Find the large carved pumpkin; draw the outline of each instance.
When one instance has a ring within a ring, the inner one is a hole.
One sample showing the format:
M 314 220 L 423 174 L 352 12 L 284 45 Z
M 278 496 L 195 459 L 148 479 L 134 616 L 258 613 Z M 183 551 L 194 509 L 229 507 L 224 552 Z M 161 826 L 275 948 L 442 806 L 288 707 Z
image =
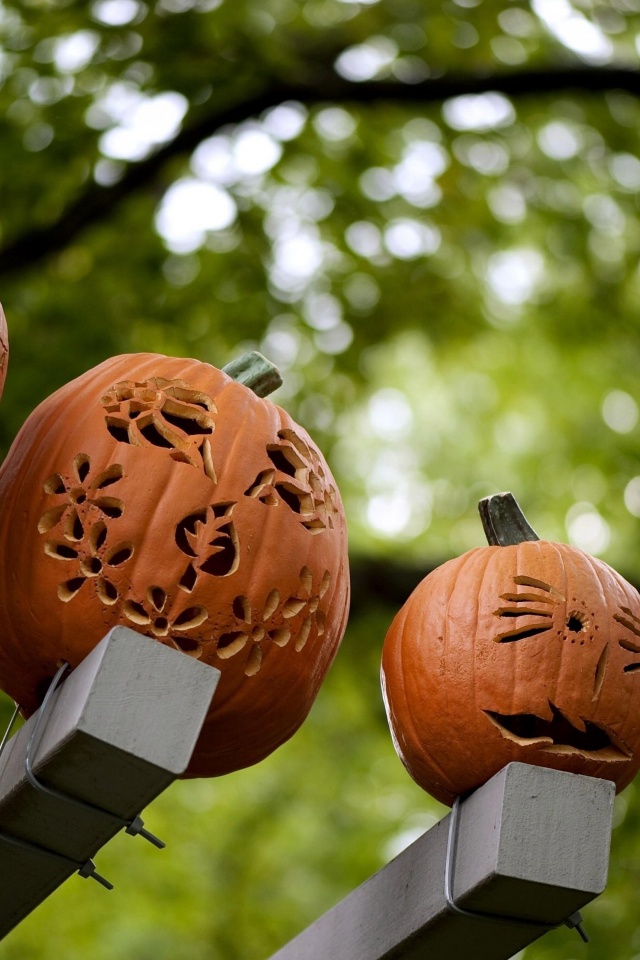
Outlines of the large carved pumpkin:
M 441 802 L 451 804 L 456 797 L 477 788 L 509 762 L 518 761 L 612 780 L 620 791 L 630 782 L 640 766 L 640 599 L 637 591 L 609 566 L 577 549 L 563 544 L 539 540 L 523 518 L 511 494 L 491 496 L 480 505 L 490 546 L 474 549 L 436 569 L 421 582 L 394 620 L 385 639 L 382 667 L 383 690 L 390 725 L 398 753 L 414 779 Z
M 349 591 L 344 511 L 331 472 L 312 440 L 284 411 L 218 369 L 195 360 L 142 354 L 111 358 L 56 392 L 35 410 L 18 435 L 0 471 L 0 610 L 0 685 L 29 715 L 37 708 L 59 661 L 67 660 L 73 669 L 113 625 L 123 624 L 221 669 L 222 677 L 186 776 L 218 775 L 257 762 L 292 735 L 305 718 L 343 636 Z

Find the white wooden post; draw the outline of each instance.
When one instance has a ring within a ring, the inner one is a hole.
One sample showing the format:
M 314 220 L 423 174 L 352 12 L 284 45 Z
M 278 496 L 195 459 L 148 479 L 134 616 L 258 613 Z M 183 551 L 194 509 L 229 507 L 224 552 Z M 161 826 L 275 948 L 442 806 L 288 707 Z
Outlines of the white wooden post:
M 614 790 L 610 782 L 513 762 L 460 804 L 456 845 L 450 844 L 450 814 L 278 952 L 270 960 L 507 960 L 549 929 L 559 924 L 601 893 L 606 885 Z M 453 875 L 453 902 L 465 911 L 484 913 L 483 917 L 459 913 L 448 904 L 445 890 L 447 851 L 456 853 L 447 872 Z
M 33 716 L 7 744 L 0 760 L 0 937 L 6 934 L 76 870 L 87 876 L 92 871 L 91 857 L 128 822 L 135 821 L 129 831 L 135 833 L 140 825 L 133 819 L 186 768 L 217 683 L 220 672 L 181 653 L 126 628 L 115 627 L 55 691 L 37 743 L 32 742 L 31 753 L 36 749 L 33 771 L 46 790 L 36 788 L 25 773 L 25 758 L 38 715 Z M 83 802 L 83 807 L 59 797 L 58 792 Z
M 452 844 L 447 817 L 272 957 L 276 960 L 423 960 L 427 956 L 443 960 L 505 960 L 589 902 L 606 887 L 614 789 L 611 783 L 516 763 L 511 764 L 461 804 L 456 843 Z M 49 791 L 35 788 L 25 771 L 25 759 L 37 717 L 32 717 L 8 743 L 0 761 L 0 937 L 5 935 L 73 872 L 91 873 L 90 859 L 126 822 L 134 821 L 140 810 L 185 770 L 219 678 L 219 672 L 125 628 L 114 628 L 56 691 L 35 750 L 34 774 Z M 451 908 L 444 891 L 448 873 L 454 903 L 463 913 Z M 56 791 L 86 803 L 82 808 L 56 795 Z

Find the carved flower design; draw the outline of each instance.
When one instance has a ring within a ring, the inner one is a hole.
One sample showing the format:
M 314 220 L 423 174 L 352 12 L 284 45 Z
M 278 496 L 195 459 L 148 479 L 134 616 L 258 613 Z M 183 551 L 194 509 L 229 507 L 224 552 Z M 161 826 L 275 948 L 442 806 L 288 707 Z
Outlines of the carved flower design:
M 251 486 L 245 491 L 245 495 L 259 500 L 269 506 L 276 506 L 283 502 L 295 513 L 299 515 L 301 524 L 312 534 L 318 534 L 328 528 L 333 528 L 337 512 L 335 487 L 328 482 L 317 452 L 292 430 L 284 429 L 278 432 L 280 443 L 268 446 L 266 451 L 271 464 L 259 472 Z
M 187 636 L 190 631 L 200 626 L 208 617 L 208 611 L 202 606 L 193 606 L 183 611 L 174 617 L 170 617 L 171 597 L 161 586 L 152 586 L 147 589 L 144 601 L 126 600 L 123 606 L 123 613 L 128 620 L 143 632 L 163 641 L 196 658 L 201 657 L 202 647 L 200 640 Z
M 313 589 L 313 575 L 306 566 L 301 569 L 298 591 L 295 596 L 282 597 L 277 589 L 273 588 L 255 610 L 248 597 L 243 595 L 236 597 L 233 602 L 233 613 L 238 623 L 238 627 L 221 635 L 218 641 L 216 653 L 220 659 L 225 660 L 237 654 L 250 643 L 251 647 L 245 668 L 245 675 L 252 676 L 259 672 L 268 646 L 274 644 L 279 647 L 285 647 L 292 641 L 296 652 L 303 650 L 314 626 L 318 635 L 323 635 L 325 628 L 325 614 L 319 609 L 320 601 L 328 589 L 331 579 L 329 571 L 325 572 L 317 589 Z
M 102 399 L 106 415 L 106 425 L 110 434 L 118 441 L 140 446 L 153 446 L 167 449 L 172 459 L 203 468 L 206 475 L 213 481 L 217 480 L 212 458 L 211 445 L 208 437 L 213 433 L 215 425 L 213 416 L 217 411 L 214 401 L 205 393 L 191 389 L 185 382 L 157 377 L 143 382 L 125 381 L 115 384 Z
M 110 572 L 128 561 L 135 551 L 132 543 L 122 542 L 112 547 L 107 546 L 107 527 L 103 521 L 98 521 L 89 529 L 88 533 L 81 541 L 71 544 L 68 540 L 62 541 L 51 539 L 46 541 L 44 549 L 47 555 L 60 561 L 73 562 L 75 567 L 74 575 L 61 582 L 58 587 L 58 597 L 65 602 L 72 600 L 87 582 L 94 581 L 98 598 L 106 605 L 113 605 L 118 599 L 118 591 L 109 578 Z
M 112 464 L 91 480 L 91 460 L 87 454 L 80 453 L 73 459 L 71 475 L 64 476 L 60 473 L 53 474 L 44 482 L 44 490 L 49 499 L 56 498 L 55 504 L 47 508 L 38 522 L 38 532 L 47 533 L 57 526 L 66 540 L 78 542 L 83 539 L 85 527 L 92 514 L 110 518 L 118 518 L 123 514 L 124 506 L 122 500 L 104 493 L 105 489 L 120 480 L 124 474 L 123 467 L 119 464 Z

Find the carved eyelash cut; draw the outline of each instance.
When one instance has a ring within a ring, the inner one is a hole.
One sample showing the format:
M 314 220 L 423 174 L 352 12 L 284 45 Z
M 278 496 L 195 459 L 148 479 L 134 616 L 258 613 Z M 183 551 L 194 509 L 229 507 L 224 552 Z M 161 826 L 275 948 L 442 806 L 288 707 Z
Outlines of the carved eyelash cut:
M 510 620 L 514 626 L 493 636 L 494 642 L 503 643 L 514 642 L 549 632 L 552 626 L 553 610 L 547 609 L 539 609 L 540 605 L 555 606 L 558 601 L 552 593 L 557 593 L 550 585 L 523 575 L 512 578 L 517 585 L 527 586 L 542 590 L 550 596 L 527 592 L 506 593 L 499 596 L 508 603 L 493 611 L 493 615 L 503 621 L 505 626 Z
M 557 604 L 558 600 L 554 598 L 530 593 L 506 593 L 500 595 L 500 599 L 516 603 L 529 602 L 541 603 L 551 605 Z
M 551 628 L 547 623 L 530 626 L 523 626 L 522 628 L 496 635 L 493 639 L 497 643 L 514 642 L 545 633 L 550 632 Z
M 526 616 L 537 616 L 551 619 L 553 616 L 552 612 L 542 611 L 529 607 L 502 607 L 495 611 L 494 610 L 494 615 L 504 618 L 512 618 Z
M 640 645 L 636 644 L 629 640 L 625 639 L 619 639 L 618 642 L 621 647 L 629 652 L 638 654 L 640 651 Z
M 623 614 L 614 614 L 614 620 L 619 623 L 635 635 L 635 636 L 640 637 L 640 621 L 632 612 L 629 608 L 621 607 Z
M 620 607 L 622 613 L 618 614 L 614 614 L 614 620 L 630 632 L 635 636 L 640 638 L 640 619 L 627 607 Z M 619 646 L 628 652 L 635 654 L 640 654 L 640 645 L 627 638 L 618 639 Z M 640 670 L 640 662 L 635 662 L 623 666 L 623 672 L 628 673 Z
M 494 615 L 504 621 L 513 620 L 521 620 L 514 627 L 497 634 L 493 638 L 495 642 L 514 642 L 544 633 L 550 632 L 552 625 L 552 612 L 540 611 L 528 607 L 524 608 L 506 607 L 494 611 Z
M 557 589 L 547 582 L 525 575 L 517 575 L 512 578 L 516 586 L 528 587 L 541 592 L 508 592 L 500 595 L 500 599 L 508 603 L 493 611 L 493 615 L 504 621 L 515 621 L 512 628 L 496 634 L 493 639 L 498 643 L 513 642 L 546 633 L 551 631 L 554 614 L 553 607 L 565 599 Z M 540 606 L 548 607 L 540 610 Z
M 533 587 L 542 590 L 558 600 L 562 601 L 566 600 L 563 594 L 550 584 L 535 578 L 524 575 L 518 575 L 513 578 L 516 584 Z

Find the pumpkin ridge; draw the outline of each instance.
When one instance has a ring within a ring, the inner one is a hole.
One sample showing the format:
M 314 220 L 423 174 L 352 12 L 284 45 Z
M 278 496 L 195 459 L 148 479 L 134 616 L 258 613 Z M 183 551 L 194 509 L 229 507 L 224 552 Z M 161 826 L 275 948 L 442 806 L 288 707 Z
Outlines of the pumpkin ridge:
M 567 611 L 570 602 L 569 597 L 570 592 L 569 587 L 569 576 L 566 565 L 564 552 L 560 545 L 553 544 L 553 552 L 557 557 L 560 563 L 562 578 L 561 592 L 565 598 L 565 607 L 563 613 L 563 620 L 566 620 Z M 558 688 L 564 680 L 563 674 L 566 670 L 566 648 L 563 644 L 559 657 L 559 668 L 554 676 L 554 683 L 552 694 L 549 698 L 553 703 L 557 703 Z M 564 640 L 560 641 L 564 644 Z
M 599 563 L 595 563 L 593 566 L 594 571 L 600 585 L 603 596 L 607 596 L 602 578 L 605 572 L 609 575 L 609 567 L 604 571 Z M 607 621 L 608 628 L 606 641 L 608 645 L 610 653 L 614 646 L 615 640 L 612 636 L 611 624 Z M 624 717 L 623 726 L 629 718 L 631 706 L 631 701 L 627 699 L 626 710 Z M 632 750 L 633 757 L 635 757 L 636 751 Z
M 215 395 L 218 408 L 218 417 L 222 421 L 224 417 L 229 415 L 227 406 L 231 408 L 240 407 L 239 411 L 234 410 L 234 415 L 238 428 L 234 432 L 230 447 L 227 451 L 223 462 L 216 470 L 219 484 L 223 484 L 225 480 L 225 468 L 227 461 L 234 464 L 238 461 L 238 446 L 241 440 L 244 440 L 244 433 L 246 426 L 246 418 L 254 416 L 253 408 L 248 409 L 243 392 L 250 389 L 243 386 L 230 378 L 220 392 Z M 253 397 L 254 401 L 261 404 L 260 410 L 266 409 L 266 401 Z
M 477 623 L 480 615 L 480 602 L 479 598 L 484 595 L 484 587 L 487 579 L 490 575 L 493 582 L 493 557 L 491 553 L 481 555 L 484 560 L 480 572 L 480 585 L 478 590 L 473 590 L 474 602 L 474 622 Z M 470 694 L 472 696 L 474 708 L 478 710 L 478 686 L 474 662 L 472 672 L 472 690 Z M 463 566 L 461 573 L 465 570 Z
M 429 757 L 429 763 L 437 772 L 440 776 L 443 784 L 447 784 L 448 791 L 454 796 L 451 785 L 451 776 L 438 761 L 430 749 L 429 744 L 424 742 L 424 732 L 416 726 L 412 710 L 410 709 L 404 679 L 399 686 L 408 709 L 403 716 L 404 723 L 406 716 L 411 735 L 410 739 L 411 753 L 416 754 L 417 748 L 422 752 L 426 752 Z M 455 560 L 448 562 L 455 567 L 455 577 L 447 581 L 448 591 L 443 607 L 447 612 L 458 581 L 464 569 L 476 553 L 478 548 L 474 548 Z M 404 660 L 407 646 L 409 630 L 406 624 L 409 617 L 409 610 L 404 621 L 400 633 L 400 664 L 402 677 L 411 675 L 410 671 L 405 670 Z M 449 650 L 448 619 L 445 612 L 444 616 L 443 643 L 443 659 L 447 662 Z M 445 709 L 449 710 L 448 695 L 448 690 L 445 688 Z
M 579 609 L 574 611 L 572 607 L 573 603 L 581 601 L 584 588 L 582 581 L 588 578 L 590 584 L 597 583 L 598 593 L 594 606 L 607 609 L 610 605 L 601 575 L 599 564 L 595 559 L 578 548 L 573 548 L 574 552 L 570 556 L 579 563 L 578 585 L 575 584 L 576 573 L 573 577 L 573 585 L 570 590 L 569 576 L 567 565 L 568 554 L 566 545 L 556 543 L 554 546 L 561 559 L 565 576 L 565 585 L 566 605 L 564 613 L 564 621 L 568 626 L 573 618 L 586 615 Z M 562 686 L 566 681 L 561 673 L 555 687 Z M 610 639 L 607 635 L 603 648 L 603 652 L 610 648 Z M 605 672 L 611 668 L 605 659 Z M 609 627 L 609 618 L 605 617 L 606 626 Z M 593 611 L 589 611 L 586 616 L 593 615 Z M 579 710 L 576 716 L 580 715 L 583 710 Z M 598 658 L 597 663 L 601 660 L 602 653 Z M 566 656 L 563 660 L 566 669 Z M 602 688 L 603 676 L 600 686 Z M 574 593 L 576 597 L 574 602 Z
M 441 777 L 441 783 L 447 785 L 447 792 L 450 793 L 450 778 L 438 761 L 429 751 L 427 745 L 422 746 L 424 738 L 419 733 L 407 699 L 403 683 L 400 690 L 406 707 L 405 722 L 411 735 L 406 745 L 408 749 L 399 751 L 401 758 L 407 769 L 417 782 L 421 781 L 412 773 L 412 766 L 413 760 L 411 755 L 417 755 L 416 746 L 420 746 L 427 754 L 429 758 L 429 766 Z M 400 649 L 402 668 L 404 673 L 403 649 L 404 645 L 401 638 Z M 404 762 L 408 752 L 409 754 L 406 762 Z M 421 759 L 417 762 L 422 765 Z M 429 773 L 427 779 L 431 777 Z
M 405 670 L 404 659 L 405 655 L 404 644 L 404 634 L 405 626 L 410 614 L 409 606 L 405 604 L 390 626 L 390 633 L 394 639 L 399 636 L 400 640 L 395 642 L 395 655 L 399 662 L 399 669 L 403 677 L 411 675 Z M 409 707 L 404 684 L 400 684 L 397 695 L 401 698 L 404 709 L 403 714 L 406 718 L 406 725 L 414 743 L 420 742 L 412 712 Z M 386 676 L 384 667 L 385 661 L 383 657 L 381 669 L 385 678 L 383 682 L 383 699 L 391 715 L 396 712 L 392 701 L 388 700 Z M 407 770 L 411 773 L 410 765 L 405 760 L 406 751 L 396 746 L 399 755 Z M 394 730 L 393 732 L 394 743 L 399 744 Z M 398 669 L 394 666 L 393 673 Z

